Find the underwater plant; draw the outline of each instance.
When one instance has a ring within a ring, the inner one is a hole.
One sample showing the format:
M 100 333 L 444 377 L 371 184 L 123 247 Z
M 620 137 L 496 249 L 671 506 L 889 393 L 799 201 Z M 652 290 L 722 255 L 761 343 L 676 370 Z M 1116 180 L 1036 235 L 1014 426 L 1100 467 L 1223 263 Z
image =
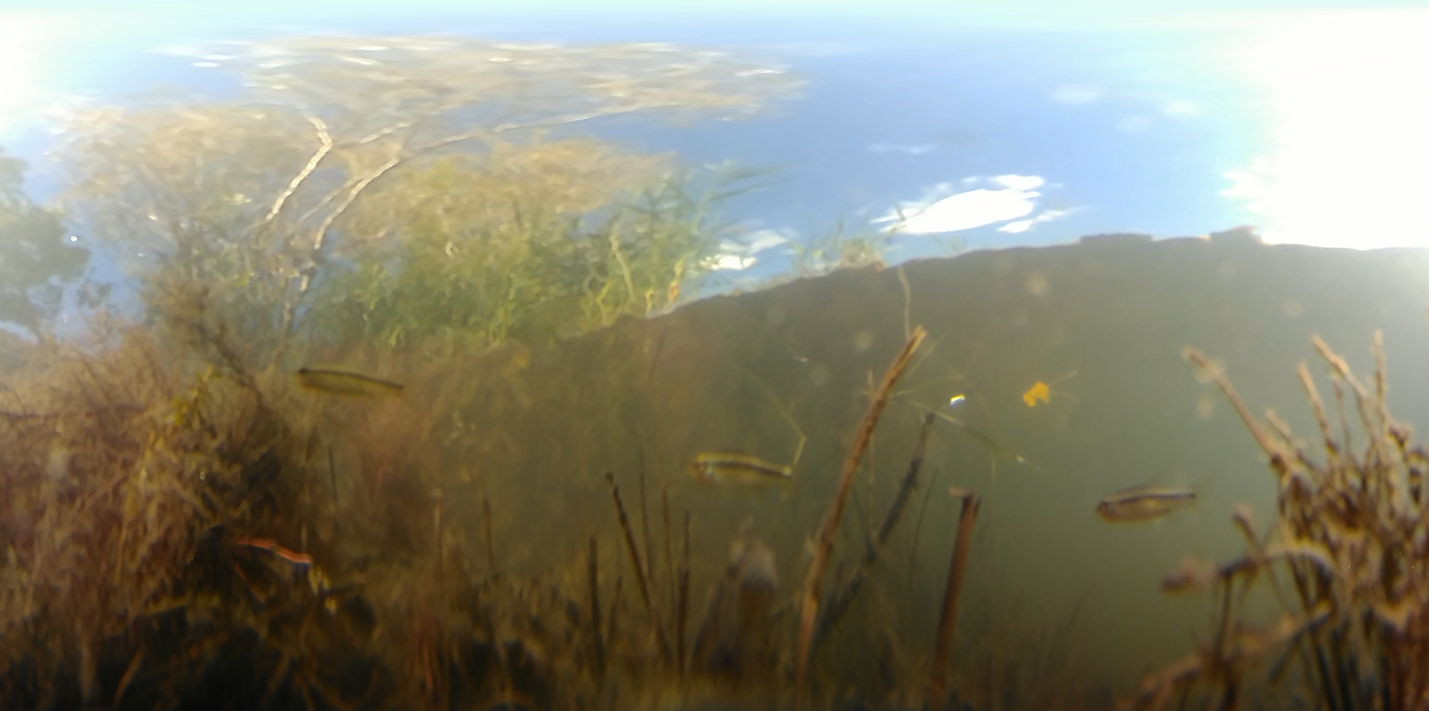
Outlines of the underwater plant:
M 609 325 L 622 315 L 644 317 L 675 302 L 683 286 L 702 272 L 705 258 L 730 227 L 713 219 L 721 202 L 749 188 L 758 172 L 730 167 L 678 172 L 663 157 L 631 155 L 594 140 L 568 140 L 499 146 L 487 156 L 454 158 L 394 174 L 392 187 L 375 192 L 356 214 L 353 239 L 363 246 L 349 250 L 350 266 L 330 268 L 328 278 L 316 288 L 313 308 L 306 318 L 313 336 L 325 343 L 372 343 L 403 352 L 448 356 L 461 352 L 484 352 L 513 339 L 535 346 Z
M 1377 368 L 1368 384 L 1355 375 L 1345 361 L 1316 336 L 1311 342 L 1328 367 L 1333 400 L 1328 406 L 1304 363 L 1296 370 L 1319 431 L 1318 447 L 1294 438 L 1289 426 L 1270 410 L 1263 421 L 1254 418 L 1217 363 L 1192 347 L 1184 352 L 1204 380 L 1216 385 L 1226 396 L 1267 457 L 1277 494 L 1277 519 L 1263 531 L 1257 528 L 1247 508 L 1237 507 L 1232 520 L 1247 542 L 1247 554 L 1219 564 L 1188 559 L 1162 580 L 1164 591 L 1211 590 L 1217 602 L 1213 630 L 1195 652 L 1144 680 L 1138 692 L 1122 704 L 1126 708 L 1163 708 L 1172 703 L 1231 709 L 1256 689 L 1289 679 L 1319 707 L 1337 711 L 1422 709 L 1429 703 L 1429 524 L 1424 486 L 1429 467 L 1429 451 L 1411 442 L 1412 428 L 1389 413 L 1382 335 L 1377 332 L 1372 346 Z M 1239 602 L 1254 585 L 1269 584 L 1282 612 L 1277 621 L 1257 625 L 1241 618 Z M 1268 663 L 1264 677 L 1254 674 Z
M 72 177 L 64 198 L 71 217 L 150 275 L 210 285 L 237 336 L 266 354 L 262 366 L 288 355 L 287 342 L 308 318 L 315 290 L 328 278 L 357 267 L 382 284 L 391 254 L 357 263 L 362 249 L 391 236 L 417 236 L 417 251 L 434 262 L 462 245 L 461 220 L 491 209 L 475 226 L 496 234 L 480 250 L 504 249 L 491 264 L 467 262 L 465 276 L 501 277 L 465 298 L 482 300 L 480 336 L 497 341 L 513 324 L 508 310 L 545 301 L 543 269 L 572 269 L 553 281 L 565 288 L 586 278 L 625 292 L 588 306 L 596 319 L 632 310 L 628 301 L 655 309 L 696 262 L 679 241 L 690 225 L 670 225 L 666 204 L 644 223 L 636 212 L 601 229 L 571 230 L 568 219 L 612 204 L 611 196 L 661 187 L 649 179 L 656 157 L 610 160 L 614 153 L 584 141 L 527 139 L 617 116 L 738 118 L 752 116 L 797 93 L 803 82 L 781 65 L 657 43 L 560 46 L 439 37 L 296 36 L 226 44 L 216 70 L 233 72 L 244 88 L 240 95 L 223 100 L 200 96 L 180 102 L 157 100 L 74 113 L 57 152 Z M 517 163 L 518 188 L 542 194 L 536 202 L 514 200 L 500 188 Z M 586 235 L 592 247 L 562 244 L 565 237 Z M 377 289 L 364 294 L 369 311 L 383 293 Z M 478 181 L 459 190 L 476 163 Z M 557 254 L 526 261 L 546 249 Z

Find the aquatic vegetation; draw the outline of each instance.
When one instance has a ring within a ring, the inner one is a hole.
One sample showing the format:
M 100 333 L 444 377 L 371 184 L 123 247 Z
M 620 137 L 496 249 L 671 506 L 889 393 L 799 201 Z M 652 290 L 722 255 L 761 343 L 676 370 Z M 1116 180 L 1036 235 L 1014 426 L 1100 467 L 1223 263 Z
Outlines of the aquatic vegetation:
M 607 324 L 620 313 L 651 312 L 678 297 L 681 282 L 698 270 L 712 227 L 700 210 L 710 202 L 681 192 L 689 186 L 664 157 L 637 155 L 591 139 L 547 140 L 542 133 L 616 115 L 748 117 L 796 94 L 803 82 L 785 67 L 665 44 L 536 45 L 457 38 L 296 36 L 228 45 L 216 70 L 233 72 L 242 93 L 219 100 L 196 96 L 178 104 L 151 100 L 72 113 L 57 153 L 72 178 L 64 196 L 71 218 L 140 266 L 145 279 L 209 284 L 220 296 L 209 308 L 223 310 L 229 326 L 271 362 L 287 356 L 293 335 L 338 332 L 337 341 L 364 327 L 360 316 L 377 311 L 382 344 L 423 347 L 426 336 L 445 337 L 447 352 L 502 342 L 515 328 L 547 335 Z M 386 296 L 426 296 L 408 313 Z M 421 293 L 413 273 L 435 280 L 435 288 Z M 460 255 L 459 265 L 428 271 Z M 390 268 L 403 259 L 417 271 Z
M 839 525 L 852 481 L 881 414 L 888 402 L 894 388 L 926 334 L 924 329 L 917 326 L 886 372 L 866 414 L 839 478 L 835 496 L 814 537 L 814 556 L 805 580 L 800 609 L 801 620 L 797 661 L 796 684 L 801 690 L 806 678 L 808 661 L 811 654 L 823 579 L 833 547 L 835 533 Z
M 513 339 L 535 346 L 609 325 L 622 316 L 645 316 L 669 305 L 679 296 L 680 286 L 704 272 L 703 261 L 730 227 L 714 220 L 719 204 L 751 185 L 752 171 L 678 171 L 661 156 L 638 156 L 589 140 L 499 147 L 491 155 L 411 168 L 393 176 L 406 188 L 389 196 L 386 190 L 371 196 L 363 209 L 372 211 L 370 236 L 361 239 L 348 268 L 331 268 L 330 280 L 317 288 L 310 322 L 318 338 L 333 343 L 373 342 L 397 351 L 450 356 L 464 351 L 481 353 Z
M 1087 672 L 1085 642 L 1089 631 L 1096 629 L 1087 616 L 1088 603 L 1093 601 L 1090 592 L 1077 597 L 1063 619 L 1053 625 L 1038 619 L 1025 593 L 1010 589 L 1003 568 L 1007 559 L 980 551 L 981 565 L 975 571 L 977 584 L 970 589 L 969 608 L 978 611 L 963 618 L 963 644 L 959 645 L 952 670 L 959 699 L 973 709 L 995 711 L 1051 709 L 1108 709 L 1115 705 L 1108 690 L 1098 688 Z
M 1248 543 L 1246 555 L 1220 564 L 1185 561 L 1167 576 L 1162 587 L 1169 592 L 1210 589 L 1218 602 L 1211 636 L 1196 651 L 1144 681 L 1139 691 L 1123 705 L 1132 708 L 1162 708 L 1176 700 L 1231 709 L 1259 680 L 1255 672 L 1265 668 L 1264 682 L 1293 682 L 1320 707 L 1334 710 L 1423 708 L 1429 701 L 1429 579 L 1423 574 L 1429 564 L 1429 520 L 1423 498 L 1429 452 L 1411 442 L 1411 428 L 1389 414 L 1382 336 L 1376 334 L 1373 350 L 1377 368 L 1368 384 L 1355 375 L 1344 360 L 1316 336 L 1312 343 L 1327 366 L 1334 401 L 1328 405 L 1304 363 L 1296 370 L 1320 434 L 1317 447 L 1294 438 L 1288 425 L 1270 410 L 1262 422 L 1252 415 L 1217 363 L 1191 347 L 1184 353 L 1206 380 L 1221 389 L 1267 457 L 1277 494 L 1277 520 L 1263 531 L 1257 528 L 1246 509 L 1236 510 L 1232 521 Z M 1241 618 L 1239 600 L 1260 581 L 1268 582 L 1282 611 L 1278 620 L 1257 625 Z
M 481 469 L 481 450 L 453 446 L 464 435 L 454 414 L 470 404 L 471 390 L 450 385 L 452 371 L 476 361 L 462 358 L 414 369 L 371 358 L 327 357 L 366 365 L 363 369 L 263 369 L 223 314 L 203 307 L 223 295 L 178 281 L 153 294 L 151 326 L 109 323 L 97 345 L 43 353 L 44 369 L 10 384 L 9 409 L 0 411 L 0 463 L 15 475 L 0 479 L 9 507 L 0 511 L 0 698 L 19 707 L 179 708 L 228 704 L 254 708 L 635 708 L 747 699 L 785 705 L 802 692 L 817 705 L 914 707 L 925 697 L 955 699 L 950 654 L 977 506 L 965 503 L 943 602 L 934 677 L 911 642 L 881 622 L 885 549 L 915 487 L 934 416 L 926 416 L 910 466 L 882 525 L 846 571 L 831 556 L 839 518 L 826 516 L 815 539 L 826 541 L 815 606 L 782 583 L 799 562 L 774 558 L 779 541 L 714 521 L 695 538 L 689 509 L 672 511 L 669 483 L 650 498 L 642 463 L 637 488 L 624 497 L 615 470 L 606 477 L 612 505 L 587 525 L 590 536 L 576 555 L 531 541 L 535 517 L 503 500 L 529 473 L 497 477 Z M 859 428 L 859 444 L 843 459 L 848 483 L 925 331 L 915 327 Z M 492 353 L 482 367 L 516 381 L 535 355 L 504 351 Z M 400 397 L 316 397 L 304 390 L 394 393 L 397 385 L 366 374 L 404 371 Z M 801 678 L 796 664 L 801 641 L 811 660 L 824 640 L 836 638 Z M 805 441 L 788 407 L 780 413 L 800 436 L 793 457 L 798 462 Z M 781 475 L 793 468 L 765 463 Z
M 889 244 L 891 235 L 880 231 L 865 222 L 851 225 L 844 219 L 839 219 L 832 227 L 817 237 L 804 242 L 796 242 L 791 245 L 790 253 L 798 272 L 806 276 L 820 275 L 843 269 L 853 269 L 867 267 L 883 268 L 883 257 Z

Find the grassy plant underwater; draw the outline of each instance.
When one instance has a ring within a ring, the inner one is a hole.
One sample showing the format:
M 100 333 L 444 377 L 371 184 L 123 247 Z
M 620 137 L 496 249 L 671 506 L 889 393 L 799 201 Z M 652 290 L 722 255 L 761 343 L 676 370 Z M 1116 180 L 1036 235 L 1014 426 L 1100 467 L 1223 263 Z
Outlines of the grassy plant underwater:
M 401 175 L 411 189 L 363 208 L 381 216 L 345 268 L 331 268 L 328 280 L 319 285 L 309 323 L 321 342 L 330 343 L 372 342 L 399 352 L 427 352 L 439 358 L 466 352 L 484 352 L 513 340 L 534 346 L 607 326 L 622 316 L 645 316 L 673 304 L 690 281 L 704 271 L 715 246 L 733 227 L 716 220 L 715 207 L 751 188 L 759 172 L 726 166 L 703 171 L 677 171 L 652 157 L 629 156 L 590 141 L 568 141 L 505 149 L 482 159 L 451 159 Z M 396 215 L 405 227 L 395 230 L 385 224 Z M 571 166 L 590 166 L 582 173 Z
M 191 329 L 186 338 L 157 338 L 157 331 L 117 327 L 89 349 L 53 348 L 42 375 L 12 384 L 0 425 L 8 509 L 0 512 L 5 554 L 0 601 L 0 694 L 6 708 L 181 708 L 195 705 L 285 709 L 350 708 L 660 708 L 685 703 L 792 702 L 795 686 L 793 617 L 779 590 L 780 575 L 766 546 L 744 533 L 736 536 L 724 576 L 709 581 L 712 601 L 702 609 L 694 600 L 691 557 L 716 546 L 690 540 L 689 511 L 650 527 L 645 492 L 622 499 L 611 477 L 615 531 L 595 532 L 587 550 L 534 576 L 502 572 L 503 543 L 521 535 L 520 529 L 492 525 L 492 507 L 478 488 L 441 476 L 430 443 L 446 402 L 433 384 L 407 379 L 402 398 L 328 399 L 279 372 L 250 373 L 222 331 L 179 320 L 170 327 Z M 926 672 L 892 661 L 911 656 L 883 631 L 869 630 L 880 642 L 885 689 L 874 694 L 842 686 L 843 667 L 867 661 L 829 657 L 803 679 L 816 702 L 887 706 L 921 697 Z M 872 568 L 916 477 L 916 465 L 856 576 L 840 583 L 833 594 L 846 606 Z M 452 520 L 479 497 L 482 525 L 472 534 Z M 824 631 L 840 626 L 831 609 L 816 620 Z M 639 500 L 639 534 L 624 502 Z M 871 436 L 877 413 L 865 420 L 864 438 Z
M 1411 427 L 1390 415 L 1382 338 L 1377 332 L 1372 346 L 1377 368 L 1368 384 L 1355 375 L 1345 361 L 1316 336 L 1312 343 L 1328 367 L 1333 400 L 1328 406 L 1304 363 L 1296 369 L 1320 435 L 1317 447 L 1294 438 L 1289 427 L 1270 410 L 1263 421 L 1255 419 L 1219 367 L 1202 353 L 1189 347 L 1184 355 L 1227 397 L 1267 457 L 1277 490 L 1277 520 L 1266 530 L 1258 530 L 1247 509 L 1237 508 L 1232 521 L 1248 542 L 1246 555 L 1220 564 L 1189 559 L 1162 581 L 1166 591 L 1212 590 L 1217 610 L 1209 638 L 1194 652 L 1144 681 L 1138 692 L 1123 705 L 1129 708 L 1200 707 L 1233 708 L 1247 700 L 1253 689 L 1290 679 L 1313 707 L 1335 711 L 1420 709 L 1429 703 L 1429 508 L 1424 500 L 1424 479 L 1429 467 L 1429 452 L 1411 442 Z M 1239 601 L 1261 580 L 1270 586 L 1283 611 L 1276 621 L 1255 626 L 1241 617 Z

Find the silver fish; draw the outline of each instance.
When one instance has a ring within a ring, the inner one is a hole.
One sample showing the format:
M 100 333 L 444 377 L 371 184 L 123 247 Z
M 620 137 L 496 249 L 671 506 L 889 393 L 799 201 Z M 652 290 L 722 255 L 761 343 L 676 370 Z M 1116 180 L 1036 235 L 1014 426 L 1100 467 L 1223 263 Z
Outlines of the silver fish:
M 792 478 L 792 466 L 774 464 L 753 456 L 735 453 L 709 452 L 696 455 L 690 463 L 690 472 L 693 478 L 703 483 L 722 485 L 755 485 L 767 483 L 788 483 Z
M 1102 499 L 1098 504 L 1096 510 L 1098 517 L 1111 522 L 1141 522 L 1157 519 L 1179 509 L 1194 505 L 1196 500 L 1195 491 L 1185 487 L 1165 487 L 1145 485 L 1140 485 L 1118 491 Z

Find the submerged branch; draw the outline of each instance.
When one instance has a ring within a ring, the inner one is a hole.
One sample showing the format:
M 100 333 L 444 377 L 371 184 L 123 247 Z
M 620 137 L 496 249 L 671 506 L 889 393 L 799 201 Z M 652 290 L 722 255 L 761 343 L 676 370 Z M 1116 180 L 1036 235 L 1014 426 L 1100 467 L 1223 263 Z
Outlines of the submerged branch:
M 917 485 L 917 476 L 921 468 L 929 435 L 935 418 L 931 412 L 925 418 L 909 468 L 876 536 L 869 541 L 860 565 L 843 587 L 831 596 L 820 619 L 810 646 L 810 655 L 815 654 L 827 633 L 838 623 L 857 594 L 876 562 L 893 529 L 901 519 L 902 512 L 912 491 Z
M 882 411 L 886 406 L 894 387 L 907 367 L 912 356 L 928 333 L 920 325 L 914 331 L 884 375 L 883 380 L 870 405 L 851 449 L 844 463 L 835 496 L 814 537 L 814 556 L 805 580 L 802 596 L 800 629 L 796 662 L 796 682 L 799 694 L 803 692 L 819 604 L 820 590 L 832 550 L 835 536 L 847 499 L 852 482 Z

